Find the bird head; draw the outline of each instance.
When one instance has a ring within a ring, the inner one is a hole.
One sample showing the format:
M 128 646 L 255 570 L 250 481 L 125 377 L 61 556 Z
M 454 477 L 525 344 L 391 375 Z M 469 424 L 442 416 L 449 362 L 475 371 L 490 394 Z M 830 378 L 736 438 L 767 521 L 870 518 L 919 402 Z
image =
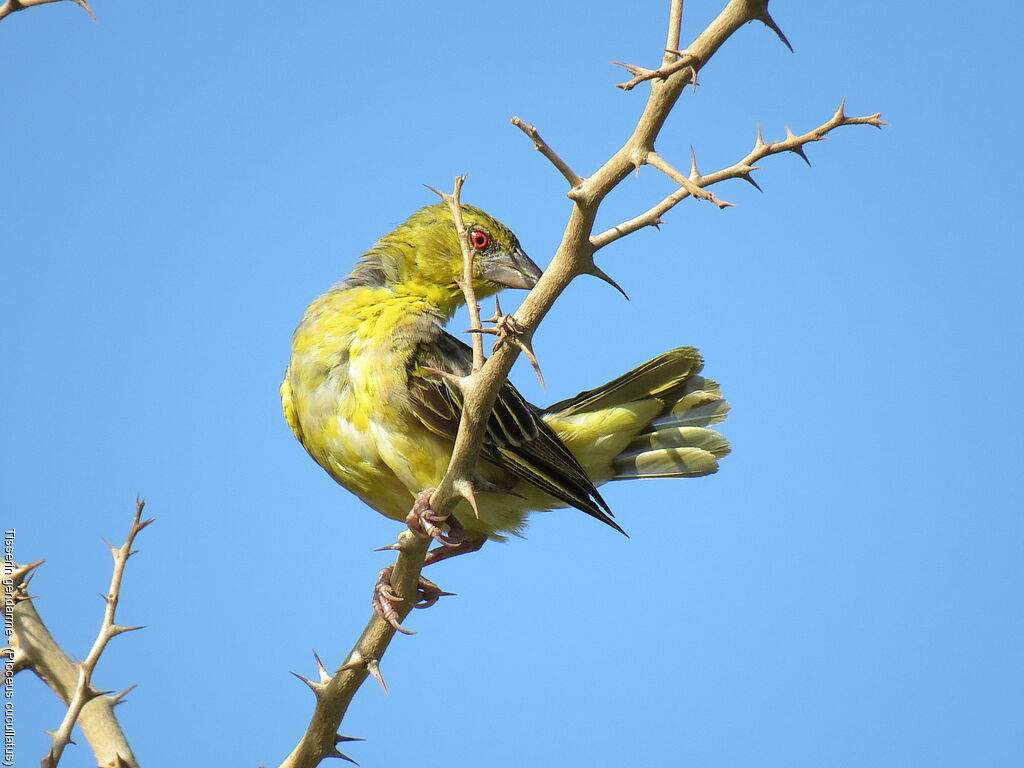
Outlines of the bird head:
M 449 316 L 465 302 L 459 285 L 463 272 L 463 257 L 451 211 L 447 204 L 439 203 L 419 209 L 366 253 L 350 279 L 373 274 L 376 284 L 424 297 Z M 473 286 L 478 299 L 492 295 L 505 288 L 531 289 L 543 273 L 523 251 L 516 237 L 504 224 L 478 208 L 462 204 L 462 214 L 473 256 Z

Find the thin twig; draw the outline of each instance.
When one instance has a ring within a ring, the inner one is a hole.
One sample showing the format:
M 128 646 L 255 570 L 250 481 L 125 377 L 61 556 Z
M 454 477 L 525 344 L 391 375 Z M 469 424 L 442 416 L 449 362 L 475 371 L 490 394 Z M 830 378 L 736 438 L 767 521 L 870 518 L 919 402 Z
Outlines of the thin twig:
M 470 320 L 470 330 L 479 331 L 482 327 L 478 304 L 473 283 L 474 273 L 474 256 L 463 218 L 460 196 L 462 187 L 467 177 L 463 174 L 455 177 L 452 195 L 441 193 L 442 198 L 452 212 L 456 231 L 463 257 L 463 275 L 459 285 L 465 298 Z M 483 349 L 482 337 L 477 333 L 472 336 L 473 364 L 472 370 L 475 373 L 481 369 L 485 361 Z
M 617 84 L 616 87 L 626 91 L 631 90 L 642 82 L 655 79 L 664 79 L 679 71 L 687 69 L 691 70 L 690 81 L 696 89 L 697 79 L 697 72 L 700 66 L 699 60 L 690 51 L 681 51 L 669 47 L 665 51 L 665 58 L 669 61 L 656 70 L 652 70 L 623 62 L 611 62 L 626 69 L 634 77 L 629 81 Z
M 534 126 L 524 122 L 518 116 L 512 116 L 511 121 L 512 125 L 516 126 L 533 141 L 535 149 L 543 154 L 563 176 L 568 182 L 571 188 L 578 187 L 584 180 L 572 170 L 564 160 L 543 140 Z
M 675 58 L 674 52 L 679 48 L 683 11 L 684 0 L 671 0 L 667 34 L 665 48 L 665 54 L 663 57 L 663 66 L 671 64 Z
M 807 160 L 803 147 L 807 144 L 824 139 L 835 128 L 850 125 L 871 125 L 880 128 L 888 124 L 881 120 L 881 113 L 858 117 L 847 117 L 844 112 L 845 100 L 829 120 L 804 134 L 795 135 L 787 129 L 787 139 L 765 143 L 758 128 L 753 149 L 738 162 L 726 168 L 707 174 L 697 174 L 695 161 L 688 181 L 702 189 L 728 179 L 743 179 L 760 189 L 752 177 L 752 172 L 759 169 L 753 164 L 768 156 L 785 152 L 792 152 Z M 655 226 L 662 223 L 661 215 L 692 194 L 687 187 L 681 187 L 642 214 L 623 222 L 592 237 L 590 241 L 593 248 L 597 250 L 633 232 L 648 226 Z
M 111 547 L 114 563 L 110 586 L 105 597 L 105 609 L 99 632 L 88 655 L 78 666 L 78 680 L 66 713 L 59 727 L 53 732 L 49 752 L 41 761 L 42 768 L 55 768 L 71 738 L 73 728 L 84 706 L 91 700 L 110 692 L 97 691 L 92 685 L 92 675 L 96 665 L 109 642 L 114 636 L 142 628 L 138 626 L 122 626 L 116 624 L 115 617 L 125 567 L 129 558 L 135 551 L 131 548 L 136 536 L 155 519 L 140 520 L 146 502 L 139 498 L 129 532 L 123 545 L 118 548 Z
M 0 20 L 13 13 L 30 7 L 62 1 L 60 0 L 8 0 L 0 6 Z M 85 0 L 70 0 L 87 12 L 94 22 L 98 21 L 95 15 Z
M 645 159 L 646 163 L 661 171 L 674 180 L 691 195 L 697 198 L 706 200 L 713 203 L 720 209 L 733 206 L 733 204 L 719 199 L 715 195 L 700 187 L 697 183 L 681 173 L 654 151 L 648 153 Z

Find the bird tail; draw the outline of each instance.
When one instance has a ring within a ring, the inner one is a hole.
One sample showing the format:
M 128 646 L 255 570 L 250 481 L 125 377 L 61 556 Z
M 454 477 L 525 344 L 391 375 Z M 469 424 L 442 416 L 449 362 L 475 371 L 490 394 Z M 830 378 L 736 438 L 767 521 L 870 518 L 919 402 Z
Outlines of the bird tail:
M 577 458 L 596 485 L 612 480 L 660 477 L 697 477 L 717 472 L 719 458 L 729 454 L 729 442 L 710 426 L 725 419 L 729 408 L 716 382 L 701 375 L 704 360 L 693 347 L 682 347 L 664 353 L 605 385 L 552 405 L 542 412 L 542 416 Z

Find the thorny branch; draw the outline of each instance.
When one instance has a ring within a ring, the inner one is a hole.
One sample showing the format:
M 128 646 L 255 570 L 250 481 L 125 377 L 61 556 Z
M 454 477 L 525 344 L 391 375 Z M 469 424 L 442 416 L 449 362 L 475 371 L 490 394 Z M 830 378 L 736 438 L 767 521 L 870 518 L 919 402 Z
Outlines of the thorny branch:
M 13 631 L 10 643 L 3 651 L 13 660 L 13 674 L 30 669 L 69 706 L 62 722 L 51 735 L 51 748 L 41 761 L 42 768 L 55 768 L 68 744 L 74 725 L 78 724 L 90 744 L 98 765 L 108 768 L 137 768 L 138 764 L 114 712 L 114 707 L 123 702 L 131 687 L 115 695 L 95 689 L 91 679 L 96 665 L 110 640 L 117 635 L 140 628 L 117 625 L 115 620 L 125 566 L 133 551 L 134 537 L 153 520 L 140 520 L 145 503 L 139 499 L 128 536 L 121 547 L 111 547 L 114 563 L 109 589 L 103 597 L 106 605 L 98 636 L 84 661 L 73 661 L 56 642 L 41 619 L 26 590 L 34 570 L 42 561 L 17 568 L 6 577 L 12 579 L 13 593 L 4 593 L 4 601 L 13 601 Z
M 146 502 L 140 499 L 137 503 L 132 523 L 124 544 L 117 548 L 109 544 L 114 561 L 113 572 L 108 592 L 103 597 L 105 604 L 104 614 L 99 632 L 86 658 L 78 664 L 78 679 L 66 713 L 59 727 L 53 734 L 49 753 L 41 762 L 42 768 L 55 768 L 60 759 L 64 749 L 71 740 L 71 732 L 84 706 L 91 700 L 112 692 L 96 690 L 92 684 L 92 675 L 96 665 L 111 639 L 121 634 L 143 628 L 139 626 L 121 626 L 115 622 L 124 570 L 130 556 L 135 553 L 132 546 L 137 535 L 146 527 L 153 522 L 154 518 L 140 519 Z M 128 691 L 115 697 L 120 700 Z
M 860 117 L 847 117 L 844 111 L 845 99 L 829 120 L 804 134 L 794 135 L 787 126 L 785 139 L 765 143 L 759 127 L 753 149 L 739 161 L 729 167 L 707 174 L 698 173 L 695 155 L 691 152 L 691 170 L 689 176 L 681 179 L 657 165 L 665 162 L 653 152 L 648 156 L 647 163 L 664 171 L 672 178 L 681 183 L 680 189 L 672 193 L 643 213 L 591 237 L 590 242 L 593 249 L 597 250 L 633 232 L 648 226 L 655 226 L 662 223 L 661 216 L 684 199 L 692 195 L 691 187 L 696 187 L 701 189 L 728 179 L 744 179 L 760 191 L 759 186 L 753 178 L 752 173 L 760 168 L 753 164 L 768 156 L 785 152 L 793 152 L 809 163 L 803 148 L 806 144 L 826 139 L 828 133 L 839 127 L 850 125 L 870 125 L 880 128 L 888 124 L 881 120 L 881 113 Z
M 62 1 L 60 0 L 6 0 L 0 7 L 0 20 L 11 14 L 25 9 L 30 7 Z M 95 23 L 97 18 L 85 0 L 70 0 L 87 12 Z
M 354 739 L 340 735 L 338 729 L 350 703 L 356 692 L 368 676 L 373 676 L 386 693 L 387 689 L 379 668 L 379 662 L 396 632 L 394 627 L 374 612 L 345 661 L 330 675 L 314 652 L 318 673 L 316 682 L 296 674 L 315 694 L 315 707 L 305 733 L 287 758 L 280 764 L 280 768 L 312 768 L 329 756 L 355 762 L 339 751 L 337 744 Z M 396 544 L 388 548 L 397 550 L 398 554 L 390 580 L 394 592 L 406 599 L 397 607 L 400 621 L 411 611 L 417 601 L 419 575 L 429 543 L 428 539 L 416 536 L 406 529 L 398 537 Z

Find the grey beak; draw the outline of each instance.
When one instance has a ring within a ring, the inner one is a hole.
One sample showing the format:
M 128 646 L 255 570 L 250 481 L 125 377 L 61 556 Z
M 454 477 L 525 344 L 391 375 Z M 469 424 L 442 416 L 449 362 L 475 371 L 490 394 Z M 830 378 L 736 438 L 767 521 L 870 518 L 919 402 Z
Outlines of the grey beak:
M 542 273 L 539 268 L 518 246 L 514 251 L 496 256 L 483 262 L 482 276 L 486 279 L 509 288 L 524 289 L 529 289 L 535 286 Z

